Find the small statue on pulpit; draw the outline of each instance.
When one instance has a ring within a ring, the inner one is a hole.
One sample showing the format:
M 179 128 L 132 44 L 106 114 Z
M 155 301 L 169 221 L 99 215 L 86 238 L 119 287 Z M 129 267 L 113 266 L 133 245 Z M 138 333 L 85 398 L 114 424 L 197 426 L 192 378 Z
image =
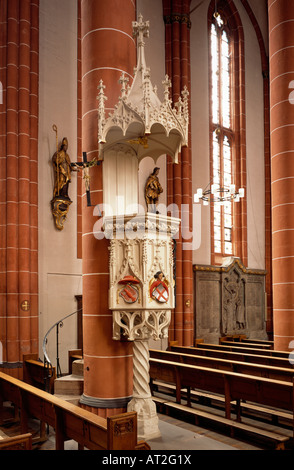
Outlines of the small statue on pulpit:
M 158 176 L 158 175 L 160 168 L 156 167 L 155 167 L 153 171 L 148 178 L 145 185 L 145 199 L 147 207 L 148 212 L 151 212 L 156 213 L 156 205 L 158 201 L 159 197 L 159 196 L 163 191 L 163 189 L 159 181 Z

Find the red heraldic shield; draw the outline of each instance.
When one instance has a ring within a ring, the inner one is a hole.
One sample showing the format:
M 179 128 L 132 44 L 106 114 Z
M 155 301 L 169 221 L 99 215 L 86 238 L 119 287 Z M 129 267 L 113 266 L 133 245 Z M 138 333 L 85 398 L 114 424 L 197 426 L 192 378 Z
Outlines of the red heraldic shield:
M 128 284 L 120 291 L 119 295 L 123 298 L 126 303 L 133 303 L 137 301 L 139 293 L 138 294 L 138 289 L 130 284 Z
M 125 276 L 120 282 L 119 280 L 119 284 L 125 284 L 125 287 L 122 288 L 119 293 L 119 296 L 123 298 L 126 303 L 130 304 L 134 303 L 138 300 L 139 296 L 139 292 L 138 288 L 133 285 L 135 284 L 139 284 L 139 280 L 132 276 Z

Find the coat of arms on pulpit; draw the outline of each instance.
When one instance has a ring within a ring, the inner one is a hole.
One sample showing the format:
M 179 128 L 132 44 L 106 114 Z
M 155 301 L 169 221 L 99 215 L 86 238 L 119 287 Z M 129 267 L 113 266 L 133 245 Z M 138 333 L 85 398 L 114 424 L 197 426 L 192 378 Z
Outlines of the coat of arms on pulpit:
M 150 297 L 160 303 L 165 303 L 167 302 L 169 298 L 169 294 L 168 283 L 165 279 L 165 277 L 162 271 L 158 271 L 154 276 L 155 277 L 151 280 L 150 291 Z
M 136 288 L 136 284 L 139 284 L 139 280 L 132 276 L 126 276 L 117 284 L 123 285 L 123 286 L 120 290 L 119 288 L 118 294 L 126 303 L 131 304 L 136 302 L 139 298 L 139 291 L 137 287 Z

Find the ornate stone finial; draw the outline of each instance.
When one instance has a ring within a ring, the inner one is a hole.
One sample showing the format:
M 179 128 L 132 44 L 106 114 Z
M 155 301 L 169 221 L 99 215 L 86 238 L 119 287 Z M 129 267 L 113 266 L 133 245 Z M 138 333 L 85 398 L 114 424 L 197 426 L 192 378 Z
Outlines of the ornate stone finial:
M 144 50 L 145 46 L 144 37 L 149 37 L 149 21 L 143 22 L 143 18 L 142 14 L 139 14 L 138 19 L 139 20 L 132 23 L 133 27 L 133 37 L 137 37 L 138 39 L 138 52 L 137 69 L 142 71 L 146 69 L 145 53 Z
M 143 37 L 149 37 L 149 25 L 150 27 L 149 21 L 143 22 L 143 18 L 142 14 L 138 14 L 138 21 L 135 21 L 132 23 L 133 27 L 133 37 L 138 37 L 138 45 L 144 45 L 144 42 Z
M 124 100 L 128 97 L 127 96 L 128 89 L 127 85 L 129 81 L 129 79 L 130 78 L 126 77 L 125 73 L 123 73 L 120 78 L 118 83 L 122 85 L 121 92 L 121 99 Z
M 183 90 L 182 93 L 183 99 L 184 109 L 183 111 L 184 115 L 188 116 L 188 100 L 189 92 L 187 86 L 185 85 Z
M 165 79 L 162 83 L 164 87 L 164 100 L 166 103 L 170 101 L 169 98 L 169 90 L 171 87 L 171 81 L 168 76 L 167 74 L 165 77 Z
M 103 132 L 103 128 L 105 121 L 105 102 L 108 98 L 106 97 L 104 93 L 105 85 L 103 84 L 103 80 L 101 79 L 97 88 L 99 92 L 97 98 L 98 102 L 98 142 L 102 142 L 103 141 L 102 136 Z
M 104 89 L 107 87 L 103 84 L 103 80 L 101 79 L 97 88 L 99 91 L 97 98 L 99 101 L 99 108 L 102 107 L 104 108 L 104 101 L 108 100 L 107 99 L 107 98 L 104 94 Z

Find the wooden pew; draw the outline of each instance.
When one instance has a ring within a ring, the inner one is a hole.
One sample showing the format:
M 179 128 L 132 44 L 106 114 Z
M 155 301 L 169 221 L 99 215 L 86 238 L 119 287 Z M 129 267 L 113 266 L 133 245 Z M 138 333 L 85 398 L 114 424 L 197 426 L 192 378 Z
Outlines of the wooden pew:
M 193 388 L 221 394 L 225 396 L 226 400 L 226 409 L 227 417 L 230 417 L 230 404 L 231 400 L 244 400 L 262 404 L 287 410 L 293 412 L 293 383 L 227 371 L 214 369 L 168 361 L 150 358 L 150 378 L 157 379 L 176 384 L 176 394 L 177 402 L 181 402 L 181 387 Z
M 213 357 L 209 357 L 193 354 L 182 353 L 171 351 L 165 351 L 150 349 L 150 357 L 162 360 L 168 360 L 176 362 L 222 370 L 225 370 L 234 372 L 262 377 L 266 377 L 272 379 L 286 381 L 293 383 L 294 375 L 294 368 L 283 368 L 239 361 L 234 361 L 231 359 L 225 359 Z
M 11 437 L 1 438 L 0 439 L 0 450 L 32 450 L 32 434 L 30 433 L 26 433 L 28 434 L 23 434 Z
M 225 406 L 225 418 L 220 418 L 225 420 L 231 431 L 235 426 L 235 421 L 231 419 L 231 402 L 235 401 L 237 405 L 237 423 L 236 427 L 241 428 L 240 402 L 245 400 L 254 403 L 290 411 L 293 418 L 293 383 L 227 371 L 224 371 L 157 359 L 150 357 L 150 378 L 153 380 L 160 380 L 169 383 L 174 384 L 176 388 L 176 404 L 165 400 L 164 405 L 168 407 L 182 409 L 181 400 L 181 389 L 186 387 L 188 391 L 188 405 L 191 403 L 189 392 L 192 389 L 207 391 L 224 396 Z M 187 406 L 185 410 L 200 416 L 203 411 Z M 258 434 L 263 435 L 263 430 L 252 427 L 252 432 Z M 211 413 L 206 413 L 208 419 L 218 419 Z M 284 435 L 278 444 L 284 443 L 287 439 Z M 249 432 L 248 425 L 244 424 L 243 430 Z M 275 433 L 272 437 L 279 440 Z
M 23 434 L 28 432 L 28 418 L 33 417 L 52 426 L 55 430 L 56 442 L 56 450 L 64 450 L 64 441 L 74 439 L 78 444 L 80 449 L 86 448 L 92 450 L 123 450 L 150 449 L 149 445 L 143 441 L 137 443 L 137 416 L 135 412 L 124 413 L 104 419 L 86 410 L 58 398 L 50 394 L 19 380 L 0 372 L 0 426 L 3 421 L 3 402 L 8 400 L 20 409 L 21 423 L 21 431 Z
M 236 421 L 231 420 L 218 415 L 214 415 L 205 411 L 192 408 L 188 408 L 187 406 L 173 403 L 172 402 L 163 403 L 169 411 L 174 410 L 194 416 L 197 427 L 202 420 L 212 422 L 215 424 L 223 426 L 229 428 L 231 437 L 235 437 L 235 431 L 237 430 L 242 432 L 248 435 L 253 435 L 260 438 L 261 437 L 274 442 L 276 450 L 285 450 L 285 443 L 290 440 L 287 436 L 265 429 L 258 428 L 254 426 Z
M 225 341 L 227 341 L 237 343 L 238 346 L 239 344 L 240 343 L 249 343 L 259 345 L 266 345 L 267 349 L 268 347 L 273 348 L 274 344 L 274 341 L 257 339 L 249 339 L 247 336 L 243 335 L 234 335 L 230 336 L 219 337 L 219 342 L 220 344 Z M 203 338 L 201 341 L 195 341 L 200 342 L 204 342 Z
M 188 354 L 189 348 L 181 347 L 177 347 L 181 352 L 155 350 L 150 349 L 150 357 L 162 360 L 167 360 L 199 366 L 213 368 L 213 369 L 224 370 L 278 380 L 293 382 L 294 376 L 294 368 L 284 368 L 252 363 L 219 358 L 213 356 L 209 357 L 197 354 L 198 348 L 194 354 Z M 241 402 L 240 405 L 243 412 L 251 414 L 258 414 L 264 417 L 269 415 L 274 423 L 278 423 L 280 419 L 288 421 L 293 419 L 292 415 L 288 413 L 263 407 Z M 191 390 L 191 397 L 202 403 L 210 404 L 215 403 L 219 406 L 224 401 L 222 396 L 212 395 L 209 393 Z M 174 394 L 174 386 L 154 381 L 151 384 L 151 389 Z M 181 395 L 185 396 L 185 390 L 183 390 Z
M 171 345 L 170 350 L 176 352 L 195 355 L 194 354 L 203 356 L 221 358 L 231 360 L 235 360 L 243 362 L 249 362 L 251 363 L 268 365 L 276 367 L 285 368 L 294 368 L 294 365 L 290 363 L 288 358 L 283 358 L 272 356 L 255 355 L 253 351 L 248 352 L 244 350 L 238 351 L 236 352 L 225 349 L 221 349 L 190 347 Z
M 52 372 L 48 377 L 48 369 L 45 369 L 44 363 L 40 361 L 37 354 L 27 354 L 23 356 L 23 381 L 29 384 L 53 394 L 54 392 L 54 382 L 56 378 L 56 371 L 55 367 L 52 368 Z
M 42 390 L 47 391 L 52 394 L 54 393 L 54 382 L 56 378 L 56 368 L 52 366 L 52 369 L 45 368 L 44 362 L 40 361 L 37 354 L 27 354 L 23 356 L 23 381 L 33 386 Z M 33 443 L 46 441 L 46 431 L 44 422 L 40 422 L 40 434 L 39 438 L 34 438 Z
M 234 341 L 231 345 L 224 345 L 204 343 L 198 343 L 196 347 L 199 348 L 211 349 L 218 350 L 225 350 L 237 352 L 241 352 L 245 351 L 250 352 L 253 354 L 267 355 L 275 357 L 280 357 L 289 358 L 289 352 L 286 351 L 268 350 L 257 348 L 247 348 L 244 346 L 237 345 Z
M 253 343 L 259 345 L 266 344 L 271 346 L 272 349 L 274 346 L 274 341 L 266 340 L 251 339 L 247 338 L 242 338 L 241 337 L 240 342 L 247 343 Z
M 220 344 L 223 345 L 231 345 L 241 347 L 252 348 L 257 349 L 255 348 L 262 349 L 272 349 L 272 346 L 268 344 L 257 343 L 251 342 L 246 342 L 242 341 L 238 342 L 223 340 L 220 337 Z

